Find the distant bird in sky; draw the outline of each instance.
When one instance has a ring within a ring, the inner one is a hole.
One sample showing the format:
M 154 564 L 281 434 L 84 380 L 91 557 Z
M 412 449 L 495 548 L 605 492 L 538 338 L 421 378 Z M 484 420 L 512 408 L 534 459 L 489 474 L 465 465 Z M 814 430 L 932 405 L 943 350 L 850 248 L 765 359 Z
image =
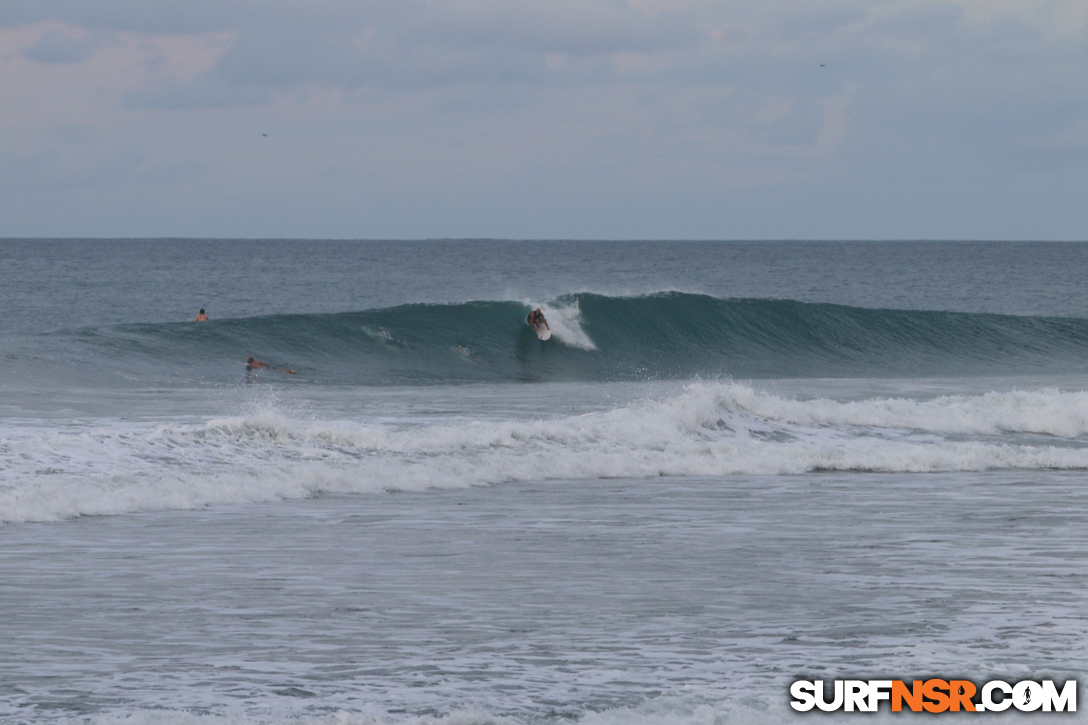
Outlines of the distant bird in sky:
M 262 137 L 268 137 L 268 134 L 266 133 L 262 133 Z
M 826 64 L 821 63 L 820 66 L 821 67 L 826 67 Z

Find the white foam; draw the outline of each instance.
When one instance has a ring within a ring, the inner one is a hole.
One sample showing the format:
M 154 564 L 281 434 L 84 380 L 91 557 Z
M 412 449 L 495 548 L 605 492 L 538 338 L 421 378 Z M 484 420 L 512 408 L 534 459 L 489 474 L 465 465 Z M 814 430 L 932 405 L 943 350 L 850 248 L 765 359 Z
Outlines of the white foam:
M 772 396 L 749 389 L 734 393 L 739 403 L 756 415 L 772 420 L 808 425 L 852 425 L 923 430 L 942 433 L 993 434 L 1008 432 L 1025 432 L 1072 438 L 1088 434 L 1088 392 L 1068 392 L 1051 389 L 970 395 L 941 396 L 930 400 L 916 400 L 897 398 L 881 398 L 845 403 L 824 399 L 803 401 Z
M 903 472 L 975 471 L 1005 468 L 1040 469 L 1088 469 L 1088 393 L 1047 390 L 942 397 L 929 400 L 875 399 L 852 402 L 789 399 L 737 384 L 698 384 L 677 395 L 584 415 L 549 419 L 453 420 L 437 423 L 306 419 L 297 411 L 257 410 L 235 417 L 155 423 L 112 420 L 72 421 L 59 426 L 33 422 L 0 429 L 0 519 L 7 521 L 48 521 L 89 514 L 105 514 L 306 497 L 323 491 L 358 492 L 475 486 L 508 481 L 627 477 L 795 474 L 819 470 Z

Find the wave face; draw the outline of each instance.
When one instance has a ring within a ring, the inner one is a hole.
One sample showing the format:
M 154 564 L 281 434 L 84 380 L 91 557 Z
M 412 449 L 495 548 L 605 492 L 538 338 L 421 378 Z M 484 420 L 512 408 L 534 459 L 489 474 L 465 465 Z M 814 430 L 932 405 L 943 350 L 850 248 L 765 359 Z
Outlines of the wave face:
M 1063 318 L 860 308 L 779 300 L 725 299 L 686 293 L 663 293 L 638 297 L 612 297 L 581 292 L 549 302 L 486 301 L 455 304 L 414 304 L 362 312 L 272 316 L 194 323 L 116 325 L 40 335 L 34 343 L 50 350 L 23 350 L 22 359 L 37 368 L 62 368 L 66 379 L 105 376 L 149 383 L 229 380 L 249 354 L 299 374 L 275 379 L 328 384 L 381 385 L 476 382 L 648 380 L 730 376 L 744 378 L 805 377 L 893 377 L 1083 371 L 1088 355 L 1088 320 Z M 541 305 L 554 332 L 551 342 L 540 342 L 524 321 L 528 310 Z

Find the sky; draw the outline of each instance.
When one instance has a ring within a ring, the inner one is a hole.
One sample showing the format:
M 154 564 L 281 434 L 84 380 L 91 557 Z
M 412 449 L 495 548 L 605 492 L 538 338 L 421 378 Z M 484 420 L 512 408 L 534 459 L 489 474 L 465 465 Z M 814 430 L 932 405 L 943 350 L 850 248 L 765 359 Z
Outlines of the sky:
M 188 0 L 0 0 L 0 237 L 60 237 L 674 239 L 1088 239 L 1088 3 L 1083 0 Z

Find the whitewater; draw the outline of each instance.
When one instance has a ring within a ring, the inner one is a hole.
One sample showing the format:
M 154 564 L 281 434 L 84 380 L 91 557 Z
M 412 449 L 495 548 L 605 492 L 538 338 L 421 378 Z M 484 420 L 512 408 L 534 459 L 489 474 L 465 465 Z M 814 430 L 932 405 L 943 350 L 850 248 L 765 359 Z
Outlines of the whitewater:
M 540 242 L 550 273 L 524 269 L 525 243 L 501 241 L 371 242 L 160 240 L 0 240 L 0 360 L 0 723 L 454 725 L 785 723 L 804 719 L 787 706 L 790 681 L 837 678 L 1084 679 L 1088 435 L 1088 292 L 1081 283 L 1088 243 Z M 545 344 L 524 322 L 540 306 L 555 333 Z M 273 367 L 246 369 L 248 355 Z M 211 321 L 191 321 L 203 306 Z
M 0 441 L 6 485 L 0 493 L 0 521 L 49 521 L 73 517 L 306 497 L 320 494 L 418 490 L 543 480 L 789 474 L 829 471 L 909 473 L 1025 469 L 1088 469 L 1088 393 L 1050 389 L 936 397 L 928 400 L 875 398 L 851 402 L 778 396 L 738 383 L 695 383 L 678 394 L 572 416 L 538 416 L 501 419 L 479 415 L 450 422 L 323 420 L 286 411 L 275 404 L 247 415 L 166 422 L 71 420 L 63 427 L 23 421 Z M 426 396 L 403 395 L 419 408 L 426 406 Z M 604 391 L 582 388 L 581 394 L 600 397 Z

